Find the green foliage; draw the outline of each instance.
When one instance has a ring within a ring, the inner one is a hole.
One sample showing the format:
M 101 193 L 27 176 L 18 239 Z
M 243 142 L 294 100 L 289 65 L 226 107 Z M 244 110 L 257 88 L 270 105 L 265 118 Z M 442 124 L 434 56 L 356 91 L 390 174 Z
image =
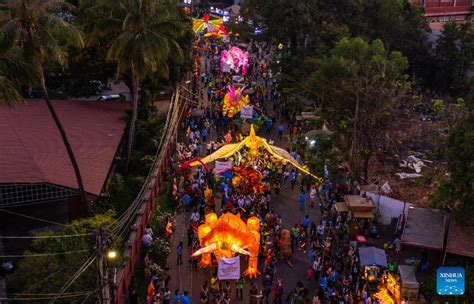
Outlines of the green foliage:
M 431 197 L 432 203 L 435 207 L 443 207 L 447 205 L 451 206 L 455 211 L 458 220 L 464 225 L 472 224 L 472 218 L 474 215 L 474 153 L 472 153 L 474 146 L 474 114 L 472 113 L 467 117 L 458 123 L 456 127 L 451 131 L 447 141 L 447 150 L 450 175 L 449 179 L 443 181 Z
M 321 61 L 318 70 L 314 71 L 306 81 L 306 87 L 313 87 L 314 95 L 320 100 L 324 108 L 323 117 L 334 127 L 340 139 L 338 146 L 343 152 L 349 144 L 351 146 L 348 157 L 351 161 L 351 169 L 356 176 L 361 173 L 367 174 L 366 165 L 375 147 L 375 143 L 387 125 L 395 107 L 408 86 L 407 77 L 404 73 L 408 66 L 407 58 L 398 52 L 386 52 L 382 41 L 376 39 L 370 44 L 361 38 L 342 38 L 330 52 L 330 57 Z M 364 168 L 362 168 L 361 157 L 364 162 Z
M 465 258 L 450 258 L 445 264 L 448 268 L 449 266 L 456 267 L 463 266 L 465 271 L 465 282 L 466 284 L 465 289 L 466 291 L 464 295 L 458 296 L 441 296 L 437 294 L 436 281 L 436 271 L 434 271 L 424 283 L 421 288 L 420 292 L 424 295 L 426 300 L 430 303 L 434 303 L 435 301 L 439 301 L 439 303 L 471 303 L 474 299 L 474 270 L 472 266 L 467 262 Z
M 163 213 L 161 210 L 161 204 L 154 213 L 149 223 L 152 228 L 153 231 L 155 236 L 163 238 L 166 236 L 165 230 L 167 222 L 167 218 L 171 218 L 171 214 L 169 213 Z
M 433 59 L 430 53 L 430 45 L 428 41 L 428 36 L 431 31 L 429 27 L 428 19 L 424 15 L 423 11 L 421 7 L 411 5 L 407 0 L 378 0 L 376 1 L 370 1 L 365 14 L 368 18 L 370 25 L 369 35 L 372 39 L 381 38 L 388 50 L 400 51 L 407 57 L 410 64 L 410 70 L 418 77 L 423 79 L 425 84 L 430 80 L 430 68 L 433 64 Z
M 433 106 L 433 111 L 438 114 L 443 110 L 444 106 L 444 100 L 440 99 L 434 99 L 432 100 Z
M 444 24 L 441 36 L 438 39 L 436 45 L 436 52 L 437 66 L 435 84 L 437 87 L 449 92 L 462 92 L 465 88 L 467 80 L 466 74 L 474 57 L 474 30 L 471 22 L 467 22 L 460 24 L 453 22 Z
M 90 46 L 80 50 L 71 50 L 69 57 L 69 65 L 63 72 L 61 68 L 58 68 L 56 73 L 49 74 L 48 81 L 50 89 L 63 92 L 64 96 L 79 97 L 89 97 L 101 94 L 109 80 L 113 78 L 115 68 L 113 64 L 106 62 L 103 46 L 99 44 Z M 101 88 L 98 84 L 100 81 L 105 86 Z
M 92 235 L 62 238 L 49 238 L 35 239 L 32 244 L 31 249 L 25 252 L 25 255 L 31 254 L 52 253 L 56 253 L 81 250 L 88 250 L 85 252 L 81 252 L 52 256 L 26 257 L 19 261 L 16 271 L 7 278 L 18 293 L 49 293 L 56 294 L 70 277 L 74 274 L 93 252 L 96 242 L 96 234 L 92 233 Z M 109 232 L 117 224 L 112 211 L 90 218 L 74 221 L 66 228 L 56 231 L 45 231 L 39 234 L 40 236 L 61 235 L 81 234 L 90 233 L 97 230 L 100 226 Z M 96 287 L 96 264 L 93 263 L 67 291 L 72 292 L 93 291 Z M 58 303 L 71 303 L 73 298 L 69 298 L 64 300 L 59 300 Z M 93 303 L 95 300 L 93 295 L 88 303 Z M 38 301 L 35 303 L 45 303 L 48 301 Z
M 153 242 L 148 251 L 150 260 L 162 267 L 166 265 L 169 254 L 170 256 L 171 251 L 169 242 L 165 240 L 162 238 L 154 238 Z

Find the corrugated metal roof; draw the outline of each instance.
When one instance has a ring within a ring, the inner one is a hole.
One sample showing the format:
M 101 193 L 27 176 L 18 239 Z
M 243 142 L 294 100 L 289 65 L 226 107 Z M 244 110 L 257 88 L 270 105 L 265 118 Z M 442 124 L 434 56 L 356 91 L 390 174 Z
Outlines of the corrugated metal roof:
M 445 228 L 445 215 L 438 210 L 426 208 L 410 207 L 407 217 L 401 240 L 402 244 L 441 251 L 443 247 Z
M 77 182 L 59 132 L 56 127 L 44 101 L 40 100 L 30 100 L 27 105 L 19 105 L 14 109 L 0 107 L 0 183 L 49 183 L 77 189 Z M 81 172 L 86 191 L 92 194 L 99 195 L 103 186 L 125 128 L 124 113 L 128 106 L 127 102 L 102 102 L 59 100 L 54 100 L 53 104 L 65 129 L 78 162 Z

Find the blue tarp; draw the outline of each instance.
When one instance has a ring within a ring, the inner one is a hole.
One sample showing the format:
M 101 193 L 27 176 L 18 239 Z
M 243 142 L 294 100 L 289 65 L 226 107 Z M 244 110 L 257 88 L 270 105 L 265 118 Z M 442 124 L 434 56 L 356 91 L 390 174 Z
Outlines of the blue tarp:
M 387 268 L 387 260 L 385 251 L 381 249 L 374 247 L 359 247 L 359 258 L 361 266 L 369 266 L 374 265 L 382 267 Z

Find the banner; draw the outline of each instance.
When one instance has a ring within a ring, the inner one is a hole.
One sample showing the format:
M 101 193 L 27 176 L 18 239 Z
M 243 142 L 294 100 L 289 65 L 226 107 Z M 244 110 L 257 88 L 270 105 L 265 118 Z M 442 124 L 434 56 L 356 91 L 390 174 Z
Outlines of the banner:
M 242 105 L 240 114 L 241 118 L 253 119 L 253 106 L 243 106 Z
M 219 280 L 236 280 L 240 278 L 240 256 L 235 256 L 237 257 L 229 258 L 223 258 L 219 260 L 218 267 L 218 276 Z
M 216 161 L 215 164 L 215 175 L 218 175 L 232 168 L 232 164 L 231 161 L 222 162 L 220 161 Z
M 232 76 L 233 83 L 234 82 L 240 83 L 243 82 L 245 80 L 243 76 L 237 75 L 236 75 Z

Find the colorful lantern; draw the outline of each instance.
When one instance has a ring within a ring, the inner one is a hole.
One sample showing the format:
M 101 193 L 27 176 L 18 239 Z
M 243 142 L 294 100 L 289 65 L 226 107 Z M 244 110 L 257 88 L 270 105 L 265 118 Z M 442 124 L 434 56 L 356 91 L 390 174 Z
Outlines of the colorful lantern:
M 221 53 L 221 70 L 228 73 L 231 69 L 237 72 L 241 69 L 243 75 L 247 74 L 246 73 L 248 68 L 249 56 L 248 52 L 244 52 L 239 47 L 233 47 L 229 50 L 223 50 Z
M 248 96 L 244 96 L 243 97 L 242 92 L 244 88 L 235 89 L 235 87 L 231 86 L 230 86 L 228 91 L 223 100 L 223 112 L 224 116 L 226 116 L 230 118 L 234 117 L 234 115 L 240 112 L 242 106 L 248 105 L 249 103 L 249 98 Z
M 205 216 L 205 223 L 198 227 L 198 235 L 201 248 L 193 253 L 191 257 L 202 256 L 201 260 L 198 264 L 202 267 L 210 265 L 211 261 L 211 252 L 219 259 L 224 258 L 231 258 L 237 253 L 243 254 L 249 256 L 248 268 L 244 273 L 251 278 L 256 277 L 259 273 L 257 268 L 258 264 L 258 257 L 260 245 L 260 235 L 259 231 L 260 227 L 259 219 L 253 216 L 247 220 L 247 224 L 241 219 L 239 215 L 235 215 L 231 213 L 227 213 L 218 218 L 215 213 L 210 213 Z
M 205 31 L 208 33 L 214 32 L 219 30 L 223 28 L 225 32 L 225 28 L 223 24 L 223 20 L 219 19 L 213 20 L 209 20 L 209 18 L 208 14 L 205 14 L 203 18 L 204 19 L 201 19 L 193 18 L 192 23 L 193 21 L 193 29 L 196 34 L 199 34 Z

